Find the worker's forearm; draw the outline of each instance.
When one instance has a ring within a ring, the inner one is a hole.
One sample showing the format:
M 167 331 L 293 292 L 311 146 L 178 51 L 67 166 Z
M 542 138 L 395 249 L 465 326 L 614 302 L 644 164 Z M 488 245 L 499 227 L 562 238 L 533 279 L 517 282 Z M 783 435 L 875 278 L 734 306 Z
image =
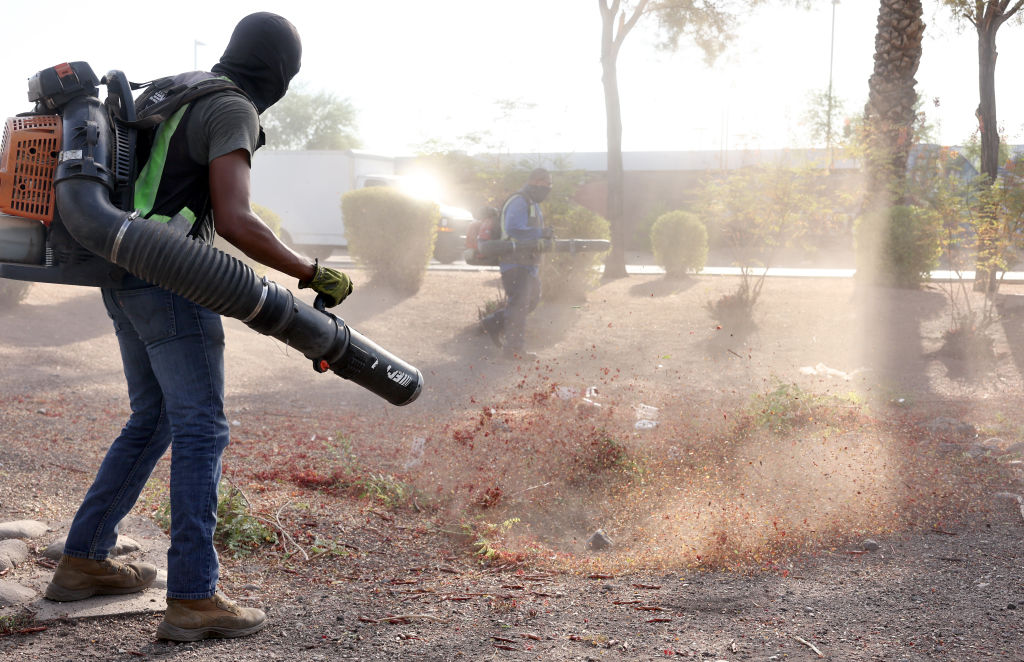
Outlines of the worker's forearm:
M 260 221 L 242 224 L 242 229 L 222 235 L 224 239 L 242 251 L 245 255 L 259 263 L 293 277 L 301 281 L 308 281 L 314 276 L 314 261 L 298 254 L 281 242 L 269 227 Z

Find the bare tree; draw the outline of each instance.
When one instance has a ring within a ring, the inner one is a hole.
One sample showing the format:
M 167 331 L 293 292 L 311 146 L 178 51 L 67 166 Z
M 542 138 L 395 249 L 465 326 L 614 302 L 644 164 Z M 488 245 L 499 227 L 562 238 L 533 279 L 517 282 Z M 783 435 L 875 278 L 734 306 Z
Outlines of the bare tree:
M 1022 15 L 1018 13 L 1024 4 L 1024 0 L 941 0 L 958 18 L 969 22 L 975 29 L 978 35 L 979 103 L 976 113 L 978 122 L 981 151 L 980 160 L 981 172 L 985 176 L 987 186 L 996 183 L 999 170 L 1000 139 L 997 118 L 995 83 L 995 70 L 997 58 L 996 37 L 999 28 L 1016 14 L 1019 22 Z M 993 289 L 998 285 L 994 275 L 984 264 L 993 249 L 987 237 L 982 236 L 978 246 L 979 258 L 976 269 L 975 290 L 982 291 Z M 990 231 L 984 235 L 998 231 L 997 214 L 994 209 L 982 210 L 982 215 L 988 222 L 982 224 Z
M 602 17 L 601 61 L 607 123 L 607 193 L 606 216 L 610 224 L 612 248 L 605 262 L 604 278 L 618 278 L 626 276 L 625 260 L 624 177 L 622 154 L 622 125 L 617 73 L 617 58 L 623 41 L 643 15 L 648 5 L 648 0 L 641 0 L 633 7 L 622 7 L 620 0 L 598 0 Z
M 943 0 L 943 4 L 949 7 L 957 18 L 967 21 L 976 29 L 978 36 L 979 87 L 980 99 L 976 114 L 979 125 L 981 148 L 981 171 L 992 184 L 998 176 L 1000 139 L 998 133 L 995 85 L 995 70 L 997 58 L 996 39 L 997 32 L 1003 24 L 1017 14 L 1024 4 L 1023 0 Z
M 735 36 L 735 27 L 741 15 L 771 0 L 598 0 L 602 21 L 601 59 L 607 123 L 607 201 L 606 216 L 611 228 L 612 248 L 605 261 L 605 278 L 617 278 L 626 276 L 625 261 L 624 177 L 622 159 L 622 121 L 618 88 L 617 61 L 624 40 L 646 16 L 655 16 L 664 40 L 662 46 L 668 50 L 676 50 L 683 40 L 694 43 L 703 51 L 708 66 L 713 63 Z M 808 6 L 807 0 L 782 0 L 782 4 Z

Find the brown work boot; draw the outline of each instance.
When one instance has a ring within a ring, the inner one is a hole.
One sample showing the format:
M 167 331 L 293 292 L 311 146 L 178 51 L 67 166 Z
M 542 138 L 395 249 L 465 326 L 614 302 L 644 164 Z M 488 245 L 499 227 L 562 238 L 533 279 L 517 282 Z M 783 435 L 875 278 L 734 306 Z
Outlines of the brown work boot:
M 263 610 L 241 607 L 218 593 L 210 598 L 194 600 L 167 598 L 167 607 L 164 618 L 157 630 L 157 638 L 175 641 L 194 641 L 210 638 L 229 638 L 240 637 L 252 634 L 262 629 L 267 621 Z
M 142 591 L 151 585 L 157 576 L 157 567 L 147 563 L 123 563 L 116 561 L 87 559 L 63 555 L 45 592 L 45 597 L 51 600 L 62 602 L 80 600 L 96 595 L 128 594 Z

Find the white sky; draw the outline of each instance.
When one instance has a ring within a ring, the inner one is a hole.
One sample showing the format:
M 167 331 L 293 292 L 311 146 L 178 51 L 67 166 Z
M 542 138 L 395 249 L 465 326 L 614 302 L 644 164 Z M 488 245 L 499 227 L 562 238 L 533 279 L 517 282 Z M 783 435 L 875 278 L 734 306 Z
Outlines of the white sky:
M 99 75 L 120 68 L 135 82 L 193 68 L 208 69 L 219 57 L 237 20 L 251 11 L 276 11 L 296 24 L 304 43 L 303 69 L 296 80 L 310 91 L 326 90 L 350 99 L 359 110 L 359 134 L 366 150 L 389 155 L 408 154 L 429 138 L 450 142 L 470 132 L 491 132 L 491 142 L 511 151 L 573 152 L 605 150 L 605 120 L 600 73 L 600 15 L 595 0 L 354 0 L 245 3 L 184 0 L 154 6 L 118 1 L 88 3 L 56 0 L 45 5 L 45 21 L 32 3 L 11 3 L 4 9 L 4 59 L 0 69 L 0 107 L 6 117 L 27 110 L 25 80 L 38 70 L 69 60 L 86 60 Z M 817 10 L 763 9 L 748 18 L 740 38 L 711 70 L 693 47 L 670 55 L 654 50 L 652 33 L 639 28 L 628 37 L 618 63 L 624 126 L 623 146 L 626 151 L 810 147 L 800 122 L 810 92 L 828 87 L 832 1 L 818 0 Z M 978 100 L 976 36 L 970 27 L 959 34 L 944 12 L 929 17 L 917 91 L 941 104 L 927 109 L 938 123 L 941 142 L 957 145 L 972 133 Z M 846 102 L 847 115 L 861 112 L 871 70 L 878 0 L 841 0 L 836 9 L 833 78 L 834 93 Z M 1009 23 L 1000 30 L 996 87 L 1000 122 L 1011 144 L 1024 137 L 1024 91 L 1012 76 L 1024 60 L 1024 26 Z M 505 98 L 533 107 L 503 118 L 495 102 Z

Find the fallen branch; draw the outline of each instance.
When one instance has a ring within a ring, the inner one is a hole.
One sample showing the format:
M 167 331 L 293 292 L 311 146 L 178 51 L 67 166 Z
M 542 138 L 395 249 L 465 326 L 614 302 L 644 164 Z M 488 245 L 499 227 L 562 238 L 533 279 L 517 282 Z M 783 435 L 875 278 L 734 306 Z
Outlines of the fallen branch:
M 0 637 L 22 634 L 27 634 L 39 632 L 47 630 L 47 626 L 39 626 L 35 627 L 32 627 L 20 629 L 15 631 L 5 632 L 0 632 Z
M 285 553 L 288 553 L 288 547 L 284 541 L 290 542 L 298 550 L 302 553 L 304 559 L 308 561 L 310 557 L 303 547 L 297 543 L 291 535 L 287 531 L 280 520 L 280 513 L 292 502 L 287 502 L 275 512 L 273 521 L 256 514 L 252 512 L 252 517 L 276 529 L 281 535 L 282 542 L 281 545 Z M 250 503 L 245 493 L 239 488 L 232 483 L 232 488 L 238 490 L 248 505 Z
M 825 656 L 818 648 L 809 642 L 798 636 L 792 634 L 789 636 L 799 643 L 803 644 L 812 650 L 816 654 L 818 658 L 824 658 Z
M 552 480 L 548 482 L 543 484 L 533 486 L 523 489 L 508 496 L 507 498 L 510 499 L 515 497 L 526 492 L 545 487 L 552 484 Z
M 440 619 L 428 614 L 408 614 L 406 615 L 400 615 L 384 617 L 376 620 L 378 623 L 399 624 L 407 624 L 413 621 L 421 621 L 437 623 L 441 622 Z
M 634 583 L 632 586 L 639 589 L 658 590 L 661 588 L 661 585 Z

